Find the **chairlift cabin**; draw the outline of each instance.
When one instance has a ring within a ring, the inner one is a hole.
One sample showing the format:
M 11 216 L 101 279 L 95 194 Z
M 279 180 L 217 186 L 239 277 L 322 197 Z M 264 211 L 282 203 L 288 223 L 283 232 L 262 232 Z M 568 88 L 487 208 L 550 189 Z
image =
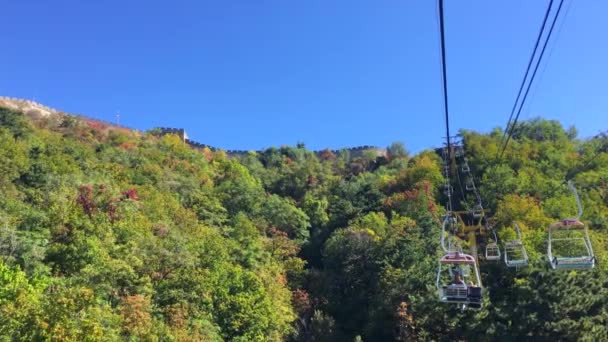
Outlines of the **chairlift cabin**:
M 457 158 L 464 156 L 464 150 L 462 146 L 463 145 L 456 145 L 454 151 L 454 156 Z
M 491 229 L 494 239 L 493 241 L 486 244 L 485 253 L 485 259 L 489 261 L 493 261 L 500 260 L 501 254 L 500 250 L 497 243 L 497 239 L 495 231 Z
M 482 205 L 480 204 L 476 204 L 471 211 L 471 215 L 472 214 L 474 218 L 479 218 L 484 216 L 484 209 Z
M 516 230 L 517 234 L 517 239 L 505 242 L 504 256 L 504 260 L 507 267 L 516 267 L 514 268 L 524 267 L 528 265 L 528 256 L 525 247 L 522 242 L 521 233 L 518 225 L 514 221 L 514 226 Z
M 465 182 L 465 186 L 466 190 L 470 191 L 475 190 L 475 185 L 473 179 L 470 177 L 468 177 Z
M 486 245 L 485 254 L 485 256 L 486 260 L 491 261 L 495 261 L 500 259 L 501 255 L 501 254 L 500 250 L 496 242 L 491 242 Z
M 553 269 L 574 269 L 585 270 L 594 268 L 596 261 L 587 228 L 579 219 L 583 212 L 582 206 L 576 189 L 572 181 L 568 181 L 568 185 L 574 193 L 578 209 L 578 217 L 571 219 L 566 219 L 553 224 L 548 228 L 548 249 L 547 254 L 550 264 Z
M 442 152 L 443 159 L 445 160 L 449 159 L 450 154 L 449 151 L 448 147 L 446 146 L 447 147 L 443 147 Z
M 466 173 L 470 172 L 470 168 L 468 164 L 465 159 L 465 161 L 461 168 L 462 172 Z
M 475 258 L 470 255 L 457 252 L 449 252 L 440 259 L 436 282 L 439 299 L 441 302 L 458 304 L 475 309 L 480 309 L 482 304 L 482 292 L 481 281 Z
M 587 227 L 582 222 L 572 219 L 567 219 L 551 225 L 548 230 L 548 249 L 547 254 L 551 267 L 558 270 L 571 269 L 585 270 L 594 268 L 596 259 L 594 255 Z

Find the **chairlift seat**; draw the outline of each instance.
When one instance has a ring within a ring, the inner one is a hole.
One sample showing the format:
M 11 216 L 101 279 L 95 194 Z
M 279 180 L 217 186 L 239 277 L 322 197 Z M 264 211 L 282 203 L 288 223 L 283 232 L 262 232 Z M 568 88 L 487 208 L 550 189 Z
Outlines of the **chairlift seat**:
M 549 226 L 548 233 L 548 243 L 547 254 L 550 264 L 553 269 L 574 269 L 587 270 L 595 267 L 596 258 L 595 258 L 592 245 L 587 228 L 583 223 L 578 220 L 583 215 L 583 210 L 578 193 L 572 181 L 568 180 L 568 185 L 574 194 L 578 209 L 578 216 L 573 219 L 565 219 Z M 586 250 L 586 254 L 572 253 L 566 256 L 562 255 L 555 255 L 551 241 L 559 241 L 570 241 L 583 240 Z M 558 239 L 554 239 L 552 235 L 553 231 L 558 231 L 561 230 L 582 230 L 584 233 L 584 237 L 578 238 L 570 237 Z
M 506 266 L 509 267 L 523 267 L 528 266 L 528 260 L 526 259 L 520 259 L 516 260 L 505 260 Z
M 484 216 L 484 209 L 480 202 L 476 205 L 471 209 L 468 211 L 474 216 L 472 217 L 478 218 Z
M 516 268 L 528 266 L 529 261 L 527 253 L 525 247 L 522 242 L 522 238 L 521 231 L 518 224 L 515 222 L 512 222 L 517 234 L 517 239 L 515 240 L 507 241 L 504 246 L 505 246 L 504 253 L 504 260 L 507 267 L 514 267 Z
M 528 265 L 528 257 L 524 246 L 519 239 L 518 240 L 510 241 L 505 243 L 505 255 L 504 260 L 507 267 L 524 267 Z M 515 258 L 512 257 L 515 255 Z
M 444 286 L 439 289 L 439 294 L 441 302 L 449 303 L 453 303 L 470 305 L 471 308 L 477 309 L 481 308 L 482 298 L 482 288 L 475 286 L 468 286 L 464 284 L 453 284 Z
M 462 147 L 463 146 L 457 146 L 455 149 L 454 153 L 455 157 L 460 157 L 464 155 L 464 151 Z
M 468 287 L 464 284 L 450 284 L 441 288 L 441 293 L 440 295 L 442 299 L 447 302 L 453 302 L 468 303 L 468 292 L 469 294 Z
M 592 246 L 586 226 L 581 222 L 575 219 L 566 219 L 553 224 L 549 227 L 548 248 L 547 253 L 551 267 L 558 270 L 586 270 L 594 268 L 596 259 L 594 255 Z M 573 243 L 576 241 L 582 241 L 587 252 L 567 256 L 561 255 L 556 255 L 552 243 L 558 241 L 564 241 Z M 552 232 L 555 231 L 562 231 L 573 230 L 584 230 L 584 237 L 578 237 L 554 238 Z
M 482 291 L 481 287 L 471 286 L 469 286 L 468 289 L 468 297 L 470 302 L 481 303 L 482 295 Z
M 460 305 L 464 308 L 472 304 L 478 309 L 481 305 L 481 279 L 477 265 L 476 259 L 471 255 L 463 253 L 459 251 L 454 251 L 451 246 L 445 247 L 445 230 L 448 223 L 456 221 L 456 217 L 449 213 L 443 217 L 441 244 L 446 253 L 439 261 L 439 265 L 435 284 L 440 302 L 456 304 Z M 446 278 L 441 275 L 449 276 L 453 280 L 448 283 Z M 479 291 L 469 289 L 477 287 L 475 285 L 479 286 Z M 468 279 L 470 286 L 466 286 Z M 449 274 L 444 273 L 447 270 Z
M 468 178 L 465 185 L 466 190 L 474 190 L 475 188 L 475 186 L 473 180 L 470 178 Z
M 551 260 L 551 264 L 554 269 L 563 270 L 586 270 L 594 268 L 595 264 L 595 257 L 590 257 L 584 256 L 586 257 L 555 257 Z
M 493 242 L 486 245 L 485 253 L 485 257 L 487 261 L 488 260 L 492 261 L 499 260 L 501 256 L 500 250 L 497 245 L 497 244 Z
M 477 209 L 473 209 L 472 212 L 471 212 L 474 218 L 479 218 L 484 216 L 484 212 L 483 209 L 475 208 Z

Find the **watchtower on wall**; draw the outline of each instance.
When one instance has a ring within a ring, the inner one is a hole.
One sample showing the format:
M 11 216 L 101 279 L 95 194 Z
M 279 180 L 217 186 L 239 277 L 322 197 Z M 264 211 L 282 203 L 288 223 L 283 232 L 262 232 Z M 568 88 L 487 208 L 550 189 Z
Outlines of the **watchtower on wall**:
M 184 142 L 188 142 L 186 141 L 190 139 L 189 138 L 184 128 L 175 128 L 159 127 L 161 135 L 173 134 L 178 136 Z

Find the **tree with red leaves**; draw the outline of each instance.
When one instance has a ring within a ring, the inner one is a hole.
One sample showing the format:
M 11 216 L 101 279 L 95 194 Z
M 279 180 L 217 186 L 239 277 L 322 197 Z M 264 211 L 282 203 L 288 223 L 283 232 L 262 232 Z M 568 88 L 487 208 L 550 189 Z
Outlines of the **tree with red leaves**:
M 81 205 L 85 213 L 90 217 L 96 212 L 97 208 L 93 200 L 93 190 L 94 190 L 92 185 L 82 185 L 79 189 L 79 194 L 77 198 L 77 203 Z

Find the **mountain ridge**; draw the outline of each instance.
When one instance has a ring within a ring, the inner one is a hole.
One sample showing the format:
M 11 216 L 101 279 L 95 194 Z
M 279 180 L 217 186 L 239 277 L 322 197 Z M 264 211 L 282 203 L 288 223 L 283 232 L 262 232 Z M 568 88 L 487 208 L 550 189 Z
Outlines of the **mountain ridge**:
M 76 117 L 86 121 L 92 121 L 96 123 L 104 125 L 108 128 L 112 129 L 126 129 L 137 132 L 141 130 L 91 117 L 86 115 L 70 113 L 52 108 L 35 101 L 31 100 L 12 97 L 0 96 L 0 106 L 21 112 L 32 117 L 49 117 L 55 115 L 68 115 Z M 224 151 L 230 156 L 241 156 L 251 152 L 261 152 L 261 150 L 234 150 L 213 146 L 190 139 L 187 134 L 185 128 L 163 127 L 154 127 L 149 130 L 159 130 L 161 134 L 176 134 L 186 143 L 193 148 L 200 149 L 208 148 L 213 151 L 220 150 Z M 349 158 L 355 158 L 362 157 L 367 150 L 376 156 L 386 156 L 388 150 L 382 147 L 366 145 L 360 146 L 346 147 L 336 150 L 324 149 L 313 151 L 319 155 L 328 151 L 335 153 L 345 150 L 349 152 Z

